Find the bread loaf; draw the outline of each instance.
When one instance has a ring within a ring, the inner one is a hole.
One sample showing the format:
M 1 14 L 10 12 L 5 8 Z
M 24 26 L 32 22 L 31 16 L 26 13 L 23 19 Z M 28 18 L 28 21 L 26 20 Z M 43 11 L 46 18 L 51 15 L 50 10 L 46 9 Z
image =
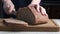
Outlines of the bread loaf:
M 48 21 L 48 16 L 42 16 L 42 14 L 37 12 L 35 8 L 33 7 L 25 7 L 23 8 L 19 8 L 19 10 L 17 12 L 17 19 L 23 20 L 29 23 L 30 24 L 41 24 L 49 22 Z

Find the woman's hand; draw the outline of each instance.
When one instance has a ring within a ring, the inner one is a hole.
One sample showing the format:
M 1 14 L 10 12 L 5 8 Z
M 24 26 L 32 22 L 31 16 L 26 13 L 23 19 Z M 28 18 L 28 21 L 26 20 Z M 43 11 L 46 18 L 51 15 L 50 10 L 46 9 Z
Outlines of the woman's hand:
M 43 15 L 47 15 L 46 11 L 43 7 L 39 5 L 41 1 L 42 0 L 32 0 L 31 4 L 28 6 L 35 7 L 37 11 L 37 12 L 41 13 Z
M 3 7 L 6 14 L 10 14 L 14 11 L 15 11 L 14 5 L 11 0 L 3 0 L 3 4 L 4 2 Z

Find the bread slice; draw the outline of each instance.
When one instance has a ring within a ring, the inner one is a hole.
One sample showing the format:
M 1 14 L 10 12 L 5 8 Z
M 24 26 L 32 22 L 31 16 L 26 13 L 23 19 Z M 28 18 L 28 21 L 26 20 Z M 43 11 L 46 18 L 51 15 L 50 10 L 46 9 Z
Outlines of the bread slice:
M 11 18 L 7 18 L 9 19 L 3 19 L 3 23 L 8 26 L 15 27 L 27 27 L 28 25 L 28 23 L 24 21 Z

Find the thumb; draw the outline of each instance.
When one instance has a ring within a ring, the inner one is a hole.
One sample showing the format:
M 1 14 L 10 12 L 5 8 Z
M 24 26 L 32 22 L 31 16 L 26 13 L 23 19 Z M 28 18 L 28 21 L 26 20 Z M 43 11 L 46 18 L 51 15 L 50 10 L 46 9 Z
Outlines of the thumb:
M 12 14 L 16 15 L 16 12 L 15 7 L 12 11 Z
M 16 11 L 14 7 L 10 7 L 9 13 L 15 12 Z
M 9 9 L 9 13 L 11 13 L 13 9 L 14 8 L 10 6 Z
M 37 5 L 37 11 L 40 13 L 39 7 L 41 6 Z
M 16 12 L 15 7 L 12 11 L 12 12 Z

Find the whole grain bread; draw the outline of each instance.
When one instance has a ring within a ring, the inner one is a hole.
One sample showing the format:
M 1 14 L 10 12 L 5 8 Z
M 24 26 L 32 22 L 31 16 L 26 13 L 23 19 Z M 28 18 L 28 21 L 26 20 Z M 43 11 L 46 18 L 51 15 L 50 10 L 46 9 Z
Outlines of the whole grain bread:
M 47 16 L 43 16 L 40 12 L 39 14 L 34 7 L 32 7 L 28 6 L 30 7 L 19 8 L 19 10 L 17 12 L 17 19 L 23 20 L 29 23 L 30 24 L 43 24 L 48 22 L 48 14 Z

